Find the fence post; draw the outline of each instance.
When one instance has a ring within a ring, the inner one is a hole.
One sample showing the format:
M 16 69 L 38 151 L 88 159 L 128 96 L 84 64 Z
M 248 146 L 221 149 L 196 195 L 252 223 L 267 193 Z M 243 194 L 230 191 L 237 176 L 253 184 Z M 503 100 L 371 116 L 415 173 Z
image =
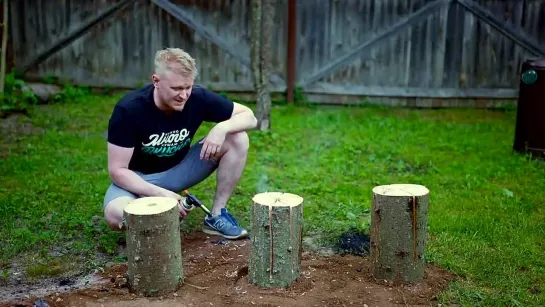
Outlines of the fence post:
M 294 103 L 295 74 L 296 64 L 295 60 L 296 54 L 296 22 L 297 24 L 296 15 L 296 0 L 288 0 L 288 33 L 287 56 L 287 103 Z

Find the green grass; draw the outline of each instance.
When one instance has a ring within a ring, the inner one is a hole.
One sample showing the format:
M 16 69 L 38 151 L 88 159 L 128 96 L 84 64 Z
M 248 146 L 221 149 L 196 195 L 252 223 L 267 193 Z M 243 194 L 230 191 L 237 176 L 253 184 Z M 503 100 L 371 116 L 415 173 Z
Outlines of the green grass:
M 370 220 L 371 190 L 375 185 L 395 183 L 414 183 L 426 185 L 430 190 L 428 261 L 455 272 L 459 277 L 441 297 L 442 302 L 473 306 L 528 306 L 545 304 L 545 164 L 512 153 L 515 113 L 478 110 L 407 110 L 372 107 L 294 107 L 285 105 L 272 108 L 273 131 L 264 133 L 250 132 L 251 150 L 246 170 L 229 206 L 246 226 L 252 196 L 258 192 L 280 190 L 299 194 L 305 198 L 305 231 L 338 234 L 354 226 L 367 230 Z M 60 246 L 72 253 L 113 252 L 121 234 L 108 231 L 100 217 L 103 196 L 109 182 L 106 166 L 105 132 L 111 109 L 119 95 L 111 97 L 83 97 L 72 103 L 41 107 L 31 111 L 32 125 L 44 128 L 31 135 L 10 138 L 2 149 L 8 151 L 0 164 L 0 268 L 22 253 L 29 251 L 46 255 L 52 246 Z M 210 205 L 214 193 L 215 175 L 191 190 Z M 200 226 L 202 212 L 194 211 L 183 226 L 188 232 Z M 197 134 L 204 135 L 211 126 L 206 123 Z

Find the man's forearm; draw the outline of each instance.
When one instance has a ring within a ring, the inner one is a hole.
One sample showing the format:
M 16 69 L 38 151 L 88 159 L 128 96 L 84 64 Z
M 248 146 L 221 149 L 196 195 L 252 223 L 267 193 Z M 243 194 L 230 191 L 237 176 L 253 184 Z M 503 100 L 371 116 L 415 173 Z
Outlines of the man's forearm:
M 156 186 L 147 182 L 131 170 L 125 168 L 121 168 L 116 170 L 117 171 L 112 172 L 111 177 L 114 183 L 122 188 L 140 196 L 155 196 L 159 194 L 159 187 Z
M 226 121 L 219 123 L 228 133 L 232 133 L 254 129 L 257 125 L 257 120 L 252 111 L 248 111 L 246 112 L 242 112 L 233 116 L 232 118 Z

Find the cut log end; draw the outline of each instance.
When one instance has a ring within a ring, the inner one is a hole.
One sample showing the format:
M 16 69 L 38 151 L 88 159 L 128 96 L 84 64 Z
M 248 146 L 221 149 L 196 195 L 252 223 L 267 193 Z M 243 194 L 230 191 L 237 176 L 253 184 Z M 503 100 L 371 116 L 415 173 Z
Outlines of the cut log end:
M 383 185 L 374 187 L 372 191 L 376 194 L 380 195 L 389 196 L 423 196 L 429 194 L 429 190 L 425 187 L 421 185 L 413 184 L 391 184 L 389 185 Z
M 176 200 L 172 198 L 162 197 L 145 197 L 143 198 L 139 198 L 132 201 L 125 207 L 125 213 L 132 215 L 154 215 L 166 212 L 170 210 L 178 204 Z
M 294 207 L 298 206 L 303 202 L 303 198 L 297 195 L 289 193 L 275 192 L 266 192 L 255 195 L 252 200 L 256 203 L 265 206 L 277 206 Z

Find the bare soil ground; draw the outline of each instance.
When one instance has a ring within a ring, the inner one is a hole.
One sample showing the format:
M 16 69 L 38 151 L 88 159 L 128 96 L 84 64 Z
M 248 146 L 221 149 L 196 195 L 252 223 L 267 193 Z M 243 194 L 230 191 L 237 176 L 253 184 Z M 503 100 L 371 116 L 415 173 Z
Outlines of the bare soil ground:
M 5 118 L 0 118 L 0 138 L 2 141 L 0 144 L 0 159 L 8 157 L 8 151 L 13 147 L 19 145 L 19 139 L 24 136 L 35 134 L 41 131 L 41 128 L 35 127 L 31 122 L 30 118 L 23 114 L 15 114 Z
M 288 288 L 265 289 L 249 284 L 247 280 L 247 269 L 249 250 L 249 240 L 233 241 L 225 241 L 218 237 L 211 237 L 201 233 L 194 233 L 183 237 L 184 283 L 177 292 L 167 296 L 148 298 L 131 294 L 126 285 L 126 264 L 112 266 L 98 275 L 96 279 L 87 286 L 61 293 L 57 292 L 43 297 L 29 297 L 19 300 L 0 303 L 0 307 L 15 306 L 33 306 L 41 298 L 50 306 L 112 306 L 116 307 L 131 306 L 241 306 L 370 306 L 437 306 L 437 294 L 445 288 L 453 277 L 449 272 L 437 267 L 427 266 L 424 281 L 408 284 L 398 284 L 375 279 L 370 275 L 368 258 L 354 255 L 334 255 L 326 256 L 308 252 L 303 253 L 301 277 Z

